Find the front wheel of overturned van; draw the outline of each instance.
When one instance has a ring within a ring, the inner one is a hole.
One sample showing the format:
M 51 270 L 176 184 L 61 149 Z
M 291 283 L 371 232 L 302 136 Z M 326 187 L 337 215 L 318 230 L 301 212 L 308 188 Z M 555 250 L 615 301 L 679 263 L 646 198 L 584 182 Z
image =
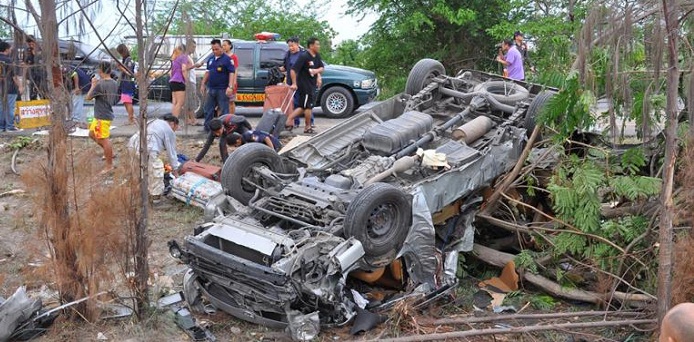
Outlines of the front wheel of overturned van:
M 383 267 L 391 263 L 395 258 L 398 252 L 402 247 L 407 236 L 412 222 L 412 210 L 410 198 L 400 189 L 387 183 L 374 183 L 364 188 L 355 198 L 348 207 L 344 222 L 345 237 L 354 237 L 362 243 L 365 251 L 365 261 L 373 268 Z
M 263 178 L 256 172 L 256 168 L 262 167 L 266 167 L 272 171 L 281 173 L 283 170 L 281 159 L 277 153 L 272 149 L 264 144 L 258 143 L 248 143 L 239 147 L 230 154 L 223 166 L 221 176 L 221 182 L 226 193 L 246 206 L 255 194 L 258 185 L 263 186 Z

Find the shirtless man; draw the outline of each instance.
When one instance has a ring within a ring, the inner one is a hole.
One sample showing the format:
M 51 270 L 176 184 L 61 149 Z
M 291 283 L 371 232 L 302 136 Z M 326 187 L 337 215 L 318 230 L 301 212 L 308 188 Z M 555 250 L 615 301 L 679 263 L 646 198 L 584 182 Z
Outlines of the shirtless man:
M 687 342 L 694 341 L 694 303 L 681 303 L 670 309 L 663 319 L 660 332 L 659 342 Z

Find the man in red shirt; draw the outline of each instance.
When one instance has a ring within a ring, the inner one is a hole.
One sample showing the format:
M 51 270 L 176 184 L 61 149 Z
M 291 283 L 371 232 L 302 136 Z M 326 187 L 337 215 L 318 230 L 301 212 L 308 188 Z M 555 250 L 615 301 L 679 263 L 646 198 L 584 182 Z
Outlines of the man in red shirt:
M 228 55 L 231 59 L 233 64 L 236 69 L 234 76 L 234 85 L 233 94 L 229 98 L 229 114 L 235 114 L 235 104 L 237 91 L 238 87 L 238 83 L 236 81 L 237 76 L 238 72 L 238 66 L 239 64 L 237 55 L 233 51 L 233 44 L 229 39 L 225 39 L 222 43 L 222 47 L 224 51 L 224 53 Z

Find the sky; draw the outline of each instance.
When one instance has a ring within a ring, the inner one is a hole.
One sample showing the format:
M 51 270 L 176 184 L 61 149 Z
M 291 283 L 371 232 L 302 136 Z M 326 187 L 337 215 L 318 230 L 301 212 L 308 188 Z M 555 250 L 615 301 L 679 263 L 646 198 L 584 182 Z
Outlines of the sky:
M 360 16 L 352 16 L 344 13 L 347 6 L 347 0 L 332 0 L 325 2 L 325 7 L 320 11 L 319 18 L 328 21 L 333 28 L 337 32 L 337 36 L 333 41 L 336 45 L 342 41 L 352 39 L 356 40 L 362 35 L 366 33 L 378 17 L 372 13 L 367 13 L 360 22 Z M 313 3 L 311 0 L 295 0 L 301 5 Z M 336 11 L 335 9 L 341 9 Z
M 362 35 L 368 31 L 371 25 L 377 18 L 376 14 L 370 13 L 366 14 L 362 20 L 358 21 L 361 16 L 353 16 L 345 14 L 348 0 L 330 0 L 322 3 L 319 8 L 318 19 L 328 21 L 337 34 L 333 42 L 335 44 L 351 39 L 357 40 Z M 115 27 L 118 22 L 118 15 L 102 15 L 97 16 L 98 19 L 95 24 L 97 31 L 104 35 Z M 85 30 L 87 34 L 81 37 L 74 36 L 78 30 L 74 29 L 68 31 L 63 29 L 60 34 L 62 38 L 74 38 L 83 41 L 92 45 L 99 45 L 99 40 L 91 28 L 87 26 Z M 131 29 L 125 25 L 121 25 L 121 28 L 114 31 L 111 41 L 106 43 L 118 43 L 122 40 L 119 37 L 132 34 Z M 307 5 L 314 6 L 316 1 L 310 0 L 295 0 L 300 5 Z M 23 25 L 28 33 L 37 33 L 37 28 L 33 25 Z M 17 16 L 20 21 L 25 17 L 21 14 Z M 18 1 L 17 6 L 22 7 L 23 1 Z M 272 31 L 272 28 L 267 28 L 267 31 Z M 102 11 L 108 6 L 103 6 Z M 126 21 L 121 20 L 121 24 Z

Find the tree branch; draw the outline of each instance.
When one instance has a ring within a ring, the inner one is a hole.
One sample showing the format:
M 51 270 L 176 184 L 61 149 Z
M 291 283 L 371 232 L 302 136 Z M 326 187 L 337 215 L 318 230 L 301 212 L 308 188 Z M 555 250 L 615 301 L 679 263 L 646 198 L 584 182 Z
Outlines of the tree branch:
M 645 317 L 650 316 L 650 314 L 634 311 L 592 311 L 570 312 L 549 313 L 541 314 L 509 314 L 480 317 L 473 316 L 461 317 L 454 317 L 432 320 L 426 320 L 418 321 L 420 324 L 436 326 L 441 325 L 455 325 L 462 324 L 483 323 L 499 321 L 522 320 L 536 320 L 547 319 L 570 318 L 579 317 L 602 316 L 616 316 Z
M 386 342 L 406 342 L 423 341 L 446 340 L 460 339 L 466 337 L 489 335 L 517 334 L 540 331 L 547 331 L 552 330 L 565 331 L 571 329 L 584 329 L 600 327 L 611 327 L 637 325 L 655 325 L 656 319 L 644 319 L 638 320 L 634 320 L 601 321 L 595 322 L 569 323 L 558 324 L 538 325 L 518 327 L 485 329 L 475 329 L 464 331 L 460 331 L 410 336 L 388 339 L 380 339 L 377 341 Z
M 524 271 L 520 276 L 525 280 L 555 296 L 575 300 L 597 304 L 605 304 L 607 296 L 611 296 L 623 302 L 652 302 L 655 300 L 651 296 L 614 291 L 604 294 L 588 291 L 578 289 L 566 288 L 555 282 L 543 276 Z M 474 244 L 473 251 L 474 256 L 485 262 L 498 267 L 503 267 L 509 262 L 514 260 L 515 255 L 498 251 L 492 249 L 478 244 Z

